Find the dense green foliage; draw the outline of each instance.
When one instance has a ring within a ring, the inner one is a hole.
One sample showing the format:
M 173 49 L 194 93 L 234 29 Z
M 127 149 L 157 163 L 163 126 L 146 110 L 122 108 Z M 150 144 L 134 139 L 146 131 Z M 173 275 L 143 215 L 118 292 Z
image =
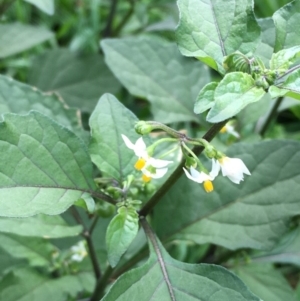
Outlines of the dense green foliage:
M 0 296 L 0 301 L 240 301 L 300 301 L 300 202 L 298 192 L 300 181 L 300 33 L 299 27 L 300 0 L 227 0 L 85 0 L 1 0 L 0 5 Z

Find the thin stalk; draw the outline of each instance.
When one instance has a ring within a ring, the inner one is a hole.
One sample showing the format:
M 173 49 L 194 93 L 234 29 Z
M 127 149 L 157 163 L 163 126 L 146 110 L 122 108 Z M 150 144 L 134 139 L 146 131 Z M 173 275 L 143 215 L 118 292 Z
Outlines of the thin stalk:
M 115 36 L 119 36 L 118 35 L 124 26 L 130 18 L 134 12 L 134 1 L 136 0 L 132 0 L 130 1 L 129 1 L 131 5 L 130 8 L 127 13 L 117 26 L 115 30 Z
M 296 70 L 300 68 L 300 64 L 297 65 L 286 71 L 286 73 L 285 73 L 279 77 L 275 79 L 277 80 L 275 81 L 277 81 L 282 78 L 286 76 Z
M 283 97 L 278 97 L 269 114 L 265 122 L 260 131 L 260 135 L 263 136 L 264 136 L 272 121 L 277 115 L 277 111 L 281 103 L 282 103 Z
M 111 5 L 109 15 L 108 17 L 106 26 L 103 31 L 103 38 L 109 37 L 112 36 L 112 25 L 116 11 L 118 0 L 111 0 Z
M 96 277 L 96 279 L 100 279 L 101 277 L 101 272 L 100 267 L 95 249 L 92 238 L 91 239 L 91 234 L 86 226 L 76 208 L 74 206 L 72 207 L 71 208 L 71 212 L 74 218 L 78 223 L 82 225 L 84 230 L 82 234 L 85 239 L 87 243 L 88 248 L 94 271 L 94 273 Z
M 111 266 L 108 266 L 102 277 L 98 279 L 94 292 L 89 301 L 99 301 L 102 296 L 104 295 L 104 291 L 106 287 L 108 281 L 113 271 L 113 267 L 112 269 Z
M 183 159 L 173 173 L 161 187 L 140 210 L 139 213 L 140 216 L 147 216 L 150 212 L 157 204 L 165 194 L 173 185 L 179 178 L 182 175 L 185 162 L 185 160 Z M 202 138 L 206 140 L 206 141 L 210 141 L 217 135 L 221 128 L 225 125 L 227 121 L 224 121 L 213 125 L 208 131 Z M 197 155 L 200 155 L 201 153 L 204 149 L 202 146 L 197 146 L 193 148 L 193 152 Z
M 104 193 L 97 191 L 86 191 L 88 192 L 94 197 L 105 201 L 112 204 L 112 205 L 116 205 L 117 203 L 117 201 L 112 198 L 108 195 L 107 195 Z

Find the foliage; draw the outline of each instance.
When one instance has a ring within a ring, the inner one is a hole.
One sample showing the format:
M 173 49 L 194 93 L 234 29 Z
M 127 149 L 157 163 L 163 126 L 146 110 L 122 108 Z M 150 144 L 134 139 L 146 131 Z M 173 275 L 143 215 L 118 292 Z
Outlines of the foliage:
M 162 0 L 113 0 L 63 1 L 45 0 L 3 0 L 0 4 L 0 155 L 0 300 L 117 301 L 183 300 L 220 301 L 299 301 L 300 232 L 298 195 L 300 151 L 299 119 L 300 115 L 300 44 L 298 20 L 300 15 L 300 1 L 271 1 L 235 0 Z

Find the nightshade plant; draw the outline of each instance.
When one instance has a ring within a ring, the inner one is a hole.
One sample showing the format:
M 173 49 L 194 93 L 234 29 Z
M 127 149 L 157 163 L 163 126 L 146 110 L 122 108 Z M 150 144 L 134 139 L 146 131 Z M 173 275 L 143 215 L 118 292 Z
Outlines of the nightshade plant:
M 253 0 L 178 0 L 176 12 L 179 22 L 175 29 L 170 7 L 175 8 L 175 1 L 78 1 L 78 14 L 74 18 L 73 1 L 63 0 L 55 10 L 53 0 L 25 0 L 16 2 L 7 0 L 0 3 L 0 12 L 3 17 L 0 26 L 0 111 L 0 301 L 65 301 L 69 300 L 88 301 L 300 301 L 299 271 L 300 261 L 300 202 L 298 192 L 300 181 L 300 135 L 275 118 L 282 109 L 299 122 L 292 127 L 299 131 L 300 69 L 300 0 L 295 0 L 285 5 L 279 1 L 257 3 L 259 12 L 281 6 L 270 18 L 256 18 Z M 30 19 L 31 12 L 56 32 L 42 27 L 9 21 L 14 18 L 25 21 Z M 100 33 L 101 54 L 97 53 Z M 50 16 L 45 18 L 38 9 Z M 70 47 L 60 49 L 59 44 Z

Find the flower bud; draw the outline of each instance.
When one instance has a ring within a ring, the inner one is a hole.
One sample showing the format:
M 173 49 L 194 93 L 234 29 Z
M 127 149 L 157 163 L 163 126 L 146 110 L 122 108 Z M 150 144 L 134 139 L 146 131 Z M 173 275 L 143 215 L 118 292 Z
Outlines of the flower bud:
M 135 126 L 135 130 L 138 134 L 143 135 L 148 134 L 153 130 L 153 126 L 148 123 L 145 121 L 138 121 Z
M 197 167 L 197 163 L 196 159 L 192 157 L 186 156 L 185 166 L 188 168 L 192 167 L 195 168 Z
M 216 157 L 217 153 L 216 149 L 210 144 L 209 144 L 205 146 L 205 148 L 204 152 L 207 157 L 211 159 Z

